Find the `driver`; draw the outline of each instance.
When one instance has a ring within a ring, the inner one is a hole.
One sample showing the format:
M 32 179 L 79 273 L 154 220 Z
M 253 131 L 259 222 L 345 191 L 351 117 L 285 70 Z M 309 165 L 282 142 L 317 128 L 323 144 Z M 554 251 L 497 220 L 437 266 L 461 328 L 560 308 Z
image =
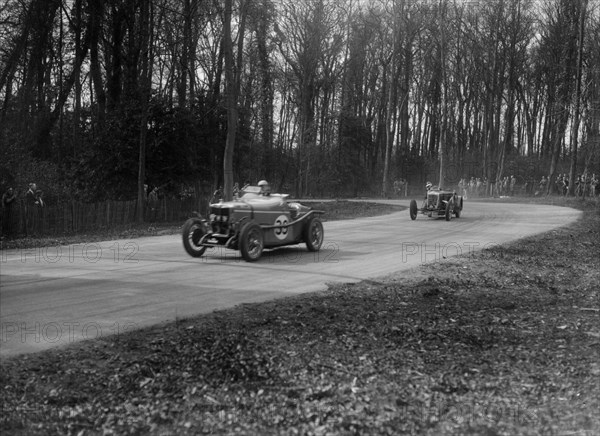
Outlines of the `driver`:
M 426 192 L 427 190 L 425 197 L 426 200 L 427 198 L 427 193 L 431 190 L 433 186 L 431 182 L 427 181 L 429 182 L 426 182 Z
M 261 189 L 260 195 L 265 196 L 270 196 L 271 192 L 271 189 L 269 184 L 266 180 L 262 180 L 258 182 L 258 185 Z

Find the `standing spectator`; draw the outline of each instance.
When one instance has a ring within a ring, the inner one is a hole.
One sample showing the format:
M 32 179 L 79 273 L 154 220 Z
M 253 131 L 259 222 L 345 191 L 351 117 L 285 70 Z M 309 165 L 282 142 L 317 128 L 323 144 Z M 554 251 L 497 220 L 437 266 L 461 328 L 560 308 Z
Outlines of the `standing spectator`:
M 564 186 L 564 180 L 565 180 L 563 175 L 559 173 L 556 179 L 555 183 L 557 191 L 560 194 L 558 195 L 562 195 L 563 194 Z
M 584 185 L 582 175 L 578 175 L 576 180 L 575 181 L 575 196 L 578 197 L 583 195 L 583 191 Z
M 147 207 L 146 211 L 148 219 L 152 221 L 157 220 L 159 211 L 159 196 L 158 198 L 159 188 L 154 186 L 147 194 Z
M 42 208 L 46 205 L 45 204 L 42 198 L 43 196 L 43 191 L 41 190 L 36 190 L 35 195 L 38 207 Z
M 9 187 L 2 197 L 2 235 L 10 236 L 12 234 L 13 222 L 13 207 L 15 203 L 16 198 L 16 194 L 13 188 Z
M 28 185 L 28 189 L 26 193 L 26 205 L 29 207 L 34 207 L 34 206 L 39 204 L 36 197 L 37 186 L 36 183 L 31 183 Z
M 564 174 L 563 175 L 563 194 L 565 197 L 568 193 L 569 183 L 569 177 L 566 173 Z
M 593 197 L 592 190 L 592 184 L 591 186 L 592 181 L 592 177 L 586 172 L 584 172 L 583 177 L 584 188 L 583 191 L 583 196 L 585 199 L 586 195 L 591 196 Z
M 459 182 L 458 186 L 459 188 L 460 195 L 461 195 L 465 198 L 463 199 L 467 199 L 467 189 L 468 183 L 466 180 L 466 178 L 462 178 Z
M 545 176 L 542 176 L 542 177 L 539 183 L 539 190 L 534 194 L 535 196 L 540 195 L 542 195 L 545 191 L 547 183 L 547 180 Z
M 594 173 L 591 178 L 591 195 L 592 197 L 596 197 L 599 193 L 598 191 L 598 187 L 599 183 L 598 176 Z
M 13 188 L 9 187 L 2 197 L 2 207 L 6 209 L 12 207 L 13 204 L 16 199 L 16 193 L 15 193 Z
M 36 183 L 30 183 L 29 188 L 25 195 L 26 200 L 25 203 L 25 211 L 26 217 L 25 224 L 26 236 L 36 236 L 40 228 L 41 214 L 41 209 L 44 203 L 41 197 L 41 191 L 38 191 Z

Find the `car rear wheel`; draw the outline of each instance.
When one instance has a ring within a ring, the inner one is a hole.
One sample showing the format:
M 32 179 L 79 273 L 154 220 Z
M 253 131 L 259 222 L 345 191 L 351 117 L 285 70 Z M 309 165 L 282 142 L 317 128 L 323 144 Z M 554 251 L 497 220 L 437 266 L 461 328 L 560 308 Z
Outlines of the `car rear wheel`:
M 410 205 L 409 212 L 410 210 L 410 216 L 411 220 L 415 220 L 417 217 L 418 210 L 417 207 L 417 203 L 415 199 L 411 200 Z
M 305 242 L 308 250 L 314 252 L 320 250 L 323 240 L 324 236 L 324 232 L 323 227 L 321 220 L 317 217 L 312 217 L 305 226 L 303 230 L 303 239 Z
M 264 246 L 263 232 L 259 225 L 254 223 L 248 223 L 242 228 L 240 236 L 240 249 L 242 257 L 248 262 L 252 262 L 257 260 L 261 257 Z
M 184 223 L 182 234 L 183 244 L 186 251 L 191 257 L 201 257 L 204 253 L 207 247 L 200 245 L 200 241 L 206 233 L 202 221 L 196 218 L 191 218 Z

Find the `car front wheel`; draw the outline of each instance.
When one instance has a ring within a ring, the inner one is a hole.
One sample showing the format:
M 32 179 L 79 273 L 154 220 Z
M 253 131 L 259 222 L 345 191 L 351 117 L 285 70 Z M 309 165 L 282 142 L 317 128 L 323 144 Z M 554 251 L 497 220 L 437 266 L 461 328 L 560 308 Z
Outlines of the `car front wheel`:
M 410 209 L 409 207 L 410 212 L 410 216 L 411 220 L 415 220 L 417 217 L 417 212 L 418 212 L 417 208 L 417 204 L 416 200 L 412 199 L 410 203 Z
M 303 238 L 306 244 L 308 250 L 314 252 L 320 250 L 323 240 L 324 236 L 324 232 L 322 223 L 320 219 L 314 216 L 305 226 L 303 232 Z
M 445 217 L 446 221 L 450 221 L 452 217 L 453 207 L 454 204 L 453 201 L 448 201 L 448 203 L 446 205 L 445 213 Z
M 242 257 L 248 262 L 252 262 L 257 260 L 261 257 L 264 246 L 263 232 L 259 225 L 254 223 L 247 223 L 242 229 L 240 235 L 240 249 Z
M 188 254 L 193 257 L 201 257 L 204 253 L 207 247 L 200 245 L 200 241 L 206 233 L 202 221 L 196 218 L 191 218 L 185 222 L 182 232 L 183 245 Z

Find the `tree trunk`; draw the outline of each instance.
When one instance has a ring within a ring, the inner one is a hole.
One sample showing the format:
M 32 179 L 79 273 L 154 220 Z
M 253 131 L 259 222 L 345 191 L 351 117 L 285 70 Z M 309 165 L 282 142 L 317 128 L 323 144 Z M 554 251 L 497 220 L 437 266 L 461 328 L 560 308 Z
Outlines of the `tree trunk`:
M 151 31 L 152 5 L 148 2 L 141 2 L 140 14 L 141 18 L 140 32 L 141 48 L 142 48 L 141 57 L 140 95 L 141 103 L 140 129 L 137 192 L 137 222 L 141 224 L 144 220 L 145 205 L 147 193 L 145 185 L 146 173 L 146 169 L 147 127 L 149 114 L 149 103 L 151 88 L 151 80 L 152 70 L 150 58 L 150 45 L 152 44 Z
M 97 119 L 100 130 L 103 130 L 106 110 L 106 94 L 102 79 L 100 62 L 99 57 L 99 51 L 100 33 L 104 16 L 104 0 L 97 0 L 89 3 L 90 9 L 90 72 L 92 79 L 96 96 L 97 106 Z
M 179 79 L 177 89 L 179 107 L 185 107 L 187 100 L 187 83 L 190 53 L 192 45 L 191 41 L 192 13 L 191 0 L 184 0 L 183 13 L 183 39 L 181 43 L 181 55 L 179 61 Z
M 226 201 L 231 200 L 233 191 L 233 156 L 237 131 L 238 117 L 237 101 L 240 87 L 241 65 L 243 53 L 243 44 L 245 25 L 246 10 L 244 1 L 240 1 L 240 21 L 238 37 L 237 69 L 234 63 L 232 38 L 231 31 L 232 7 L 232 0 L 225 0 L 223 45 L 225 65 L 227 116 L 228 123 L 227 128 L 226 144 L 223 161 L 224 183 L 224 196 Z
M 585 18 L 587 6 L 587 0 L 583 0 L 581 6 L 579 28 L 577 69 L 576 76 L 576 83 L 575 100 L 574 104 L 575 110 L 571 134 L 571 158 L 569 176 L 569 184 L 568 191 L 569 195 L 573 195 L 575 187 L 575 179 L 577 175 L 578 137 L 580 122 L 580 116 L 581 106 L 580 102 L 581 98 L 583 52 L 584 38 Z

